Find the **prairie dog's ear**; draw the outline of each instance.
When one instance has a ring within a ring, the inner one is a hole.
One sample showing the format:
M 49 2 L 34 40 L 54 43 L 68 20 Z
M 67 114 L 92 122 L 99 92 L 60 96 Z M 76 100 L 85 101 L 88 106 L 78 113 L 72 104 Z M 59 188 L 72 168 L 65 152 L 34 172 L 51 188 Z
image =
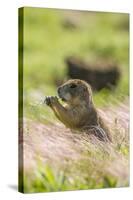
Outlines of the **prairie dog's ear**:
M 87 91 L 89 89 L 87 87 L 83 87 L 83 91 Z
M 88 89 L 89 93 L 93 94 L 92 93 L 92 89 L 91 85 L 88 84 Z
M 85 85 L 81 85 L 81 90 L 84 92 L 88 92 L 88 87 Z

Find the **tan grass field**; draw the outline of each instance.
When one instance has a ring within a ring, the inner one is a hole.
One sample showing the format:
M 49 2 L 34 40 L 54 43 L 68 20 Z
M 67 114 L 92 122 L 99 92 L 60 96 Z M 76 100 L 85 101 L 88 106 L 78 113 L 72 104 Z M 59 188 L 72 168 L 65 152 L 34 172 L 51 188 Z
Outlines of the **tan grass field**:
M 95 136 L 89 135 L 85 133 L 72 132 L 59 122 L 57 123 L 51 122 L 48 124 L 42 124 L 32 120 L 28 119 L 24 119 L 24 174 L 28 183 L 26 184 L 29 188 L 32 184 L 38 177 L 37 173 L 41 173 L 40 170 L 40 165 L 43 170 L 45 174 L 45 166 L 51 169 L 53 174 L 57 174 L 61 172 L 66 176 L 70 185 L 73 185 L 75 181 L 79 181 L 84 183 L 89 187 L 86 180 L 88 176 L 89 179 L 96 180 L 95 188 L 100 188 L 99 184 L 103 182 L 112 180 L 112 184 L 115 183 L 115 184 L 111 186 L 120 187 L 129 185 L 129 136 L 128 132 L 129 120 L 129 108 L 126 101 L 126 104 L 121 103 L 119 106 L 100 111 L 104 119 L 112 131 L 112 137 L 113 141 L 112 144 L 99 141 Z M 28 190 L 27 186 L 25 190 Z M 59 190 L 56 187 L 55 190 Z

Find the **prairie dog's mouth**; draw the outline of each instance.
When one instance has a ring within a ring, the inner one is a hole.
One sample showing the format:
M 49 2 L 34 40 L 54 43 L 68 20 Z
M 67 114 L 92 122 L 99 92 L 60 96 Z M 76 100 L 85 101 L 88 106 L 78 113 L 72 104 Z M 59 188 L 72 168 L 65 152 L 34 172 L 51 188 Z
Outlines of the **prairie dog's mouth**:
M 63 101 L 66 102 L 67 100 L 59 94 L 58 93 L 59 98 Z
M 65 98 L 61 98 L 62 101 L 66 102 L 67 100 Z
M 70 100 L 71 99 L 71 95 L 68 93 L 67 93 L 63 95 L 59 93 L 58 94 L 59 98 L 63 101 L 66 102 Z

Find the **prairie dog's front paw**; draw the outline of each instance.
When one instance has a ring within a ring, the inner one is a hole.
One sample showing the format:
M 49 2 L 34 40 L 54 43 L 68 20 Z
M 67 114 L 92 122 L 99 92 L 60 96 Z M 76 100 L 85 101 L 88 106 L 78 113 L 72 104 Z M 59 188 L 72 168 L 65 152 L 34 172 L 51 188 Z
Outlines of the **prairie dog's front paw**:
M 49 106 L 50 106 L 56 102 L 58 101 L 58 99 L 55 95 L 55 97 L 53 96 L 47 96 L 44 101 L 45 104 Z
M 58 102 L 58 98 L 55 96 L 51 96 L 50 100 L 52 104 L 53 102 L 53 104 L 57 102 Z
M 50 96 L 46 96 L 44 100 L 44 104 L 45 104 L 49 106 L 51 105 L 51 97 Z

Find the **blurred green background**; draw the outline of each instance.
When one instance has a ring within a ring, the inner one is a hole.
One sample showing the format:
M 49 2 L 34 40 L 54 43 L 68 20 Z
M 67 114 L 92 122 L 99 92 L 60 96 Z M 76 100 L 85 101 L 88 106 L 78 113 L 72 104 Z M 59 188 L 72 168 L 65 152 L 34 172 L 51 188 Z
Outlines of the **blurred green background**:
M 54 80 L 65 80 L 67 72 L 67 67 L 65 63 L 65 58 L 72 55 L 82 58 L 84 60 L 91 62 L 101 59 L 109 59 L 117 62 L 120 67 L 121 73 L 121 78 L 117 87 L 113 90 L 102 89 L 100 92 L 94 92 L 94 101 L 97 107 L 105 108 L 107 106 L 111 106 L 121 102 L 127 102 L 129 94 L 129 14 L 99 12 L 79 11 L 39 8 L 29 8 L 24 8 L 23 34 L 23 44 L 21 40 L 18 48 L 23 49 L 23 93 L 24 115 L 25 118 L 33 119 L 38 122 L 47 123 L 57 121 L 55 116 L 47 106 L 42 104 L 45 96 L 50 95 L 57 95 L 57 87 Z M 102 178 L 100 184 L 94 174 L 93 180 L 88 176 L 86 181 L 82 183 L 75 181 L 72 186 L 69 182 L 65 181 L 66 175 L 60 174 L 56 177 L 49 167 L 43 168 L 43 173 L 38 170 L 39 178 L 34 181 L 30 182 L 29 177 L 25 176 L 25 187 L 27 192 L 52 191 L 75 189 L 102 188 L 107 187 L 118 187 L 117 180 L 113 179 L 108 175 Z M 84 171 L 88 168 L 88 164 L 83 167 Z M 121 185 L 127 186 L 128 184 L 122 183 Z M 103 155 L 99 150 L 98 155 Z M 129 147 L 123 147 L 127 150 Z M 122 151 L 120 147 L 119 149 L 120 153 Z M 91 171 L 92 176 L 93 165 Z M 75 171 L 75 164 L 73 167 Z
M 39 104 L 44 98 L 47 95 L 56 95 L 56 89 L 55 80 L 65 79 L 66 75 L 66 67 L 64 59 L 68 56 L 74 55 L 89 61 L 97 60 L 102 58 L 107 59 L 107 58 L 115 60 L 120 66 L 122 73 L 122 77 L 115 91 L 111 91 L 103 90 L 93 96 L 96 106 L 105 106 L 109 103 L 116 103 L 116 101 L 122 101 L 128 96 L 129 56 L 129 34 L 128 30 L 129 16 L 128 14 L 98 12 L 80 11 L 64 10 L 52 9 L 32 8 L 24 8 L 24 39 L 23 43 L 24 57 L 23 63 L 24 69 L 24 107 L 25 115 L 31 118 L 35 118 L 43 121 L 43 117 L 47 114 L 49 117 L 54 118 L 54 114 L 50 113 L 48 108 Z

